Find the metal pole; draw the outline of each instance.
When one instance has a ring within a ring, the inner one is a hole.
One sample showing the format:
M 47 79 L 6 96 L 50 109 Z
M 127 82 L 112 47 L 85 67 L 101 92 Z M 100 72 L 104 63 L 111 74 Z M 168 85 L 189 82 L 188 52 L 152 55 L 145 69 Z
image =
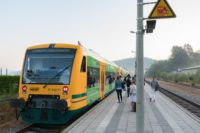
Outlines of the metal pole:
M 137 95 L 136 112 L 136 132 L 139 133 L 144 133 L 144 74 L 143 57 L 143 33 L 144 35 L 143 26 L 143 0 L 137 0 L 137 25 L 136 42 L 136 77 Z
M 134 75 L 136 75 L 136 51 L 131 51 L 131 53 L 134 53 L 133 62 L 134 69 L 133 74 Z M 131 31 L 131 33 L 132 33 L 132 32 Z M 135 58 L 135 59 L 134 60 L 134 58 Z

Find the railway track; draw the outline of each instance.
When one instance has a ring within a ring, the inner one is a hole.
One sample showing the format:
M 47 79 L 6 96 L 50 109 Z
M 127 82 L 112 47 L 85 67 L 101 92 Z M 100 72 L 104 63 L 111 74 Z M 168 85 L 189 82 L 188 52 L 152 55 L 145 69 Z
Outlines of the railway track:
M 161 88 L 158 90 L 167 96 L 180 105 L 191 112 L 192 113 L 200 118 L 200 105 L 197 103 L 191 100 L 185 98 L 173 92 L 163 88 Z
M 200 118 L 200 104 L 194 100 L 193 99 L 192 97 L 188 98 L 189 97 L 185 97 L 181 94 L 174 91 L 174 93 L 172 90 L 168 90 L 164 88 L 160 87 L 159 90 L 160 92 L 164 94 L 175 102 L 177 103 L 189 111 L 195 115 Z M 149 81 L 145 81 L 149 84 L 151 83 Z
M 21 129 L 20 128 L 17 132 L 16 130 L 16 133 L 59 133 L 66 127 L 64 126 L 47 125 L 43 125 L 39 124 L 41 125 L 35 124 L 31 124 L 33 125 L 30 125 Z

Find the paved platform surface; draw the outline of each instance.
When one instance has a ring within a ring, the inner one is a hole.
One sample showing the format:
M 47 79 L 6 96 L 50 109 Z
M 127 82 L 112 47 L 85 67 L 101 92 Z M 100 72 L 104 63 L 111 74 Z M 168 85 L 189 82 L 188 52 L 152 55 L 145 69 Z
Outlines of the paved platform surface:
M 117 103 L 117 96 L 115 92 L 114 92 L 100 103 L 84 115 L 68 128 L 62 132 L 65 133 L 65 132 L 70 133 L 136 133 L 136 113 L 130 111 L 130 102 L 127 98 L 126 92 L 123 92 L 123 103 Z M 149 101 L 149 96 L 151 95 L 151 91 L 150 87 L 147 83 L 145 86 L 145 133 L 200 133 L 200 119 L 196 117 L 175 103 L 170 99 L 165 96 L 161 93 L 157 93 L 157 95 L 155 103 Z

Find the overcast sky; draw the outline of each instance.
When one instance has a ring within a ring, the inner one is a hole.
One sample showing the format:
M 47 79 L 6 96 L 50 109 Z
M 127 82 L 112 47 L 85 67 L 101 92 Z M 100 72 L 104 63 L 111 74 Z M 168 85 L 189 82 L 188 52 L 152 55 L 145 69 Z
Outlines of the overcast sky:
M 136 0 L 0 0 L 0 67 L 12 69 L 21 69 L 25 51 L 28 46 L 35 45 L 42 43 L 70 43 L 77 44 L 78 39 L 86 47 L 92 49 L 109 60 L 115 60 L 135 56 L 131 51 L 135 51 L 135 34 L 130 34 L 129 30 L 136 30 Z M 196 50 L 200 49 L 200 37 L 199 33 L 200 29 L 200 7 L 199 9 L 200 1 L 198 0 L 168 0 L 169 3 L 178 17 L 174 19 L 166 19 L 158 20 L 157 23 L 156 28 L 153 34 L 146 34 L 144 44 L 144 53 L 145 57 L 149 57 L 155 59 L 167 59 L 170 55 L 170 51 L 173 45 L 177 45 L 182 46 L 186 43 L 188 43 Z M 146 5 L 144 8 L 144 17 L 148 16 L 154 5 Z

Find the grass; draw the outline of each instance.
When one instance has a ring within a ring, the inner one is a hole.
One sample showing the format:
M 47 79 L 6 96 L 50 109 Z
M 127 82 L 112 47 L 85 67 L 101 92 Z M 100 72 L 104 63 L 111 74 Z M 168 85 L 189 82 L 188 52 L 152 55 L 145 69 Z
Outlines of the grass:
M 20 77 L 18 76 L 0 76 L 0 99 L 8 97 L 12 97 L 14 96 L 15 98 L 18 91 L 19 81 Z

